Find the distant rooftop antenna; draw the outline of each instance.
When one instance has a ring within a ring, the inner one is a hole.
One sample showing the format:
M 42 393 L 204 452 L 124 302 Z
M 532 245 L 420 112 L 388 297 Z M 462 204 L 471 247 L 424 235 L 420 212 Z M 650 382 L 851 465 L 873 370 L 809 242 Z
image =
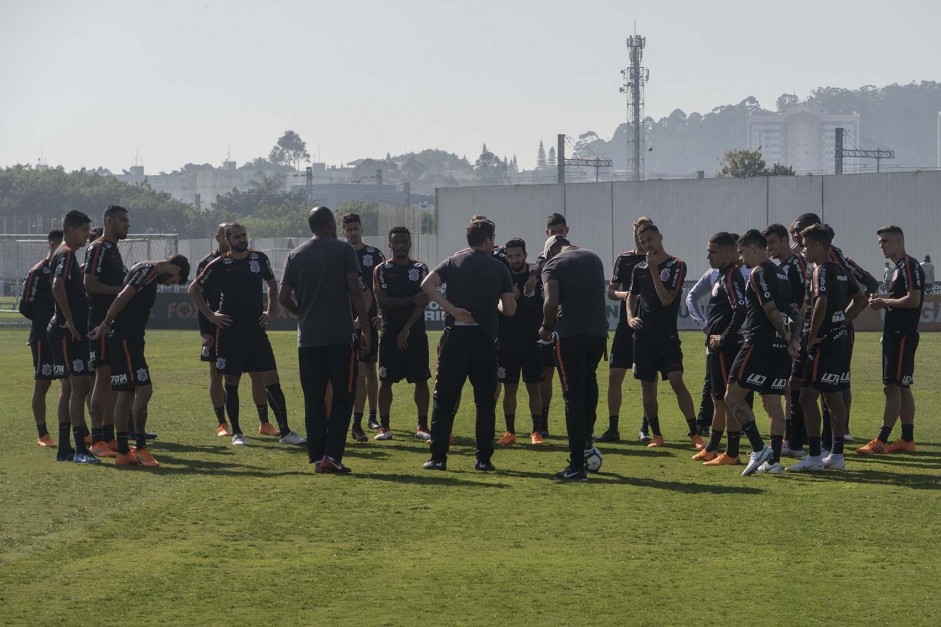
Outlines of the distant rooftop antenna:
M 646 38 L 636 34 L 636 19 L 635 22 L 635 34 L 627 38 L 630 66 L 620 71 L 624 82 L 619 92 L 627 94 L 628 153 L 628 170 L 631 176 L 631 180 L 641 180 L 643 166 L 642 161 L 644 137 L 641 127 L 644 119 L 644 100 L 645 86 L 649 79 L 649 71 L 641 65 Z

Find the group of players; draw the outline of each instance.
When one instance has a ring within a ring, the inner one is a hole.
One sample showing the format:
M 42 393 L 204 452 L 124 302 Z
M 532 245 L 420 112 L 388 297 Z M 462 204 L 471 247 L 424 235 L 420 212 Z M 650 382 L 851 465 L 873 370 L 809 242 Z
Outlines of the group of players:
M 362 426 L 367 402 L 375 441 L 393 438 L 390 421 L 393 384 L 404 379 L 415 387 L 416 437 L 431 442 L 430 470 L 444 470 L 461 388 L 469 376 L 477 408 L 477 470 L 492 470 L 495 405 L 502 385 L 506 430 L 497 445 L 515 444 L 517 393 L 521 378 L 528 392 L 532 445 L 545 443 L 555 371 L 561 376 L 571 457 L 559 480 L 585 480 L 584 456 L 599 442 L 618 441 L 623 382 L 629 368 L 640 382 L 644 413 L 639 436 L 648 447 L 663 447 L 657 398 L 657 376 L 670 382 L 698 460 L 709 466 L 740 464 L 739 441 L 744 432 L 752 449 L 743 473 L 782 473 L 782 456 L 801 458 L 788 471 L 843 469 L 850 396 L 853 319 L 865 306 L 886 310 L 882 349 L 886 406 L 880 435 L 856 451 L 871 454 L 914 451 L 912 382 L 924 283 L 923 269 L 905 251 L 902 230 L 893 226 L 878 230 L 878 243 L 895 268 L 888 295 L 876 295 L 877 282 L 831 243 L 835 233 L 814 214 L 803 214 L 788 228 L 777 224 L 741 235 L 719 232 L 706 242 L 710 269 L 688 295 L 689 312 L 704 325 L 708 370 L 698 419 L 683 377 L 683 357 L 676 325 L 686 272 L 685 262 L 665 252 L 661 230 L 647 217 L 633 223 L 634 249 L 616 257 L 606 297 L 622 303 L 610 355 L 607 431 L 593 438 L 598 397 L 595 373 L 608 334 L 598 256 L 571 244 L 564 215 L 550 214 L 546 224 L 547 245 L 534 263 L 528 263 L 526 242 L 516 237 L 496 247 L 493 222 L 476 215 L 468 226 L 468 246 L 433 269 L 411 257 L 411 235 L 405 227 L 394 227 L 387 236 L 391 258 L 363 242 L 360 216 L 350 213 L 342 217 L 342 233 L 355 252 L 356 289 L 343 284 L 342 268 L 334 285 L 308 268 L 287 268 L 280 289 L 266 254 L 249 248 L 246 229 L 236 222 L 220 225 L 215 238 L 219 248 L 201 261 L 188 291 L 199 311 L 202 360 L 210 364 L 209 390 L 220 436 L 230 436 L 237 447 L 247 443 L 240 426 L 238 389 L 242 373 L 250 375 L 261 435 L 275 436 L 286 445 L 306 442 L 290 429 L 274 355 L 265 330 L 279 303 L 299 315 L 299 350 L 304 363 L 305 325 L 317 345 L 331 346 L 355 315 L 357 335 L 349 351 L 348 384 L 329 385 L 311 396 L 304 385 L 307 432 L 329 430 L 307 446 L 318 472 L 345 472 L 342 443 L 325 455 L 340 428 L 358 443 L 369 440 Z M 56 447 L 45 425 L 45 396 L 52 379 L 60 379 L 58 460 L 92 464 L 111 456 L 119 466 L 159 466 L 147 447 L 147 405 L 153 390 L 144 354 L 144 331 L 158 284 L 186 283 L 189 261 L 180 255 L 125 268 L 117 245 L 130 231 L 125 208 L 110 205 L 103 215 L 103 233 L 87 246 L 84 267 L 74 257 L 87 242 L 91 219 L 76 210 L 65 215 L 62 232 L 50 232 L 49 255 L 26 274 L 20 310 L 32 320 L 30 336 L 36 379 L 33 402 L 40 446 Z M 433 415 L 429 426 L 429 348 L 423 316 L 430 299 L 448 313 L 438 352 Z M 766 446 L 755 422 L 751 397 L 757 392 L 770 419 L 770 446 Z M 327 319 L 310 302 L 339 297 L 350 301 Z M 312 242 L 331 238 L 329 226 L 319 235 L 315 228 L 311 211 Z M 902 438 L 889 445 L 891 429 L 901 417 Z M 316 286 L 301 301 L 298 281 Z M 564 358 L 573 345 L 583 368 Z M 349 392 L 352 412 L 338 408 Z M 727 435 L 726 451 L 717 452 L 723 435 Z M 86 402 L 93 426 L 85 427 Z M 325 427 L 313 417 L 323 409 Z M 584 390 L 573 381 L 584 376 Z M 269 407 L 278 425 L 268 422 Z M 709 294 L 705 312 L 700 297 Z

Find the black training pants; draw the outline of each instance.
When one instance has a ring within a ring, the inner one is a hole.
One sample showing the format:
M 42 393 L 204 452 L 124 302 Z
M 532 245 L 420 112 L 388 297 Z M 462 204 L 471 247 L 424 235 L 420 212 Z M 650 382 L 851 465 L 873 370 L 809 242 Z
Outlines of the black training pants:
M 319 462 L 325 455 L 341 461 L 345 449 L 346 437 L 353 405 L 357 372 L 356 348 L 349 342 L 344 344 L 314 347 L 302 347 L 298 349 L 300 379 L 304 395 L 305 421 L 309 459 L 311 463 Z M 328 381 L 332 384 L 332 404 L 328 416 L 325 404 L 325 394 Z
M 602 336 L 569 336 L 555 338 L 555 357 L 563 393 L 570 452 L 570 466 L 580 467 L 587 444 L 587 439 L 595 422 L 599 394 L 596 373 L 598 365 L 605 351 L 607 338 Z

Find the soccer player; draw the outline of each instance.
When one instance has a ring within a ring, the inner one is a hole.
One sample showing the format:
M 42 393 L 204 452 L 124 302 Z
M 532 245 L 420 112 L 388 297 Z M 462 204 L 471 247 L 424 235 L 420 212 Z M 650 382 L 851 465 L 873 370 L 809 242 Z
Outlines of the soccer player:
M 170 285 L 186 283 L 191 266 L 185 256 L 176 254 L 162 261 L 146 261 L 135 264 L 127 274 L 124 287 L 106 311 L 103 321 L 89 333 L 89 338 L 95 342 L 106 336 L 110 345 L 108 352 L 111 367 L 110 384 L 116 394 L 114 409 L 114 425 L 117 430 L 116 466 L 133 466 L 158 467 L 159 463 L 147 449 L 146 428 L 149 402 L 153 393 L 150 371 L 144 354 L 146 325 L 156 298 L 157 284 Z M 133 418 L 136 448 L 132 451 L 129 444 L 128 415 Z
M 739 332 L 746 315 L 745 281 L 738 264 L 737 239 L 729 232 L 720 232 L 711 237 L 707 245 L 707 259 L 711 268 L 717 271 L 712 283 L 706 328 L 707 371 L 713 402 L 713 415 L 709 439 L 704 449 L 691 458 L 711 466 L 739 464 L 739 426 L 724 402 L 730 369 L 743 343 L 743 338 Z M 716 452 L 727 425 L 729 433 L 729 443 L 726 451 L 720 455 Z
M 104 211 L 102 221 L 103 233 L 88 245 L 85 252 L 83 285 L 90 301 L 88 316 L 88 329 L 94 329 L 102 322 L 109 307 L 122 288 L 127 270 L 118 247 L 118 242 L 127 238 L 130 227 L 127 208 L 119 205 L 109 205 Z M 92 436 L 91 452 L 98 457 L 113 457 L 116 445 L 113 418 L 115 396 L 111 389 L 111 375 L 107 351 L 108 346 L 105 337 L 90 340 L 89 352 L 94 370 L 94 381 L 89 408 Z
M 49 434 L 46 422 L 46 396 L 54 378 L 52 354 L 46 338 L 46 330 L 54 312 L 54 304 L 51 289 L 51 274 L 50 261 L 55 251 L 62 242 L 63 234 L 61 230 L 53 230 L 48 233 L 48 252 L 46 257 L 31 268 L 24 278 L 18 309 L 21 314 L 31 322 L 28 340 L 33 359 L 34 371 L 34 386 L 32 400 L 32 409 L 38 434 L 37 445 L 46 448 L 57 448 L 56 444 Z M 68 421 L 67 408 L 59 406 L 59 422 L 63 423 Z
M 231 436 L 225 416 L 225 393 L 223 383 L 223 376 L 216 368 L 215 363 L 217 359 L 215 347 L 216 326 L 199 311 L 198 320 L 202 342 L 200 356 L 201 361 L 209 363 L 210 375 L 209 394 L 217 421 L 216 435 L 221 437 Z M 252 384 L 252 394 L 259 417 L 258 434 L 263 435 L 280 436 L 280 431 L 270 423 L 268 416 L 267 390 L 256 372 L 249 372 Z M 214 237 L 218 246 L 217 250 L 210 253 L 198 262 L 196 276 L 200 276 L 208 264 L 229 251 L 225 236 L 226 223 L 220 223 Z M 218 311 L 220 302 L 220 293 L 216 284 L 207 284 L 202 290 L 202 295 L 211 310 Z
M 830 250 L 830 259 L 847 270 L 851 280 L 856 282 L 860 290 L 868 297 L 878 291 L 878 281 L 857 263 L 845 255 L 838 247 L 831 245 Z M 796 221 L 792 224 L 791 231 L 796 247 L 800 247 L 802 243 L 799 234 L 808 227 L 822 222 L 815 213 L 805 213 L 798 217 Z M 828 409 L 824 407 L 823 416 L 822 446 L 828 450 L 832 440 L 832 432 L 830 428 L 830 418 Z M 846 409 L 846 430 L 845 441 L 852 441 L 849 428 L 852 400 L 851 387 L 842 392 Z M 849 333 L 849 347 L 851 361 L 855 339 L 854 327 L 851 323 L 847 328 Z M 805 321 L 810 314 L 810 308 L 805 297 Z M 812 273 L 812 267 L 807 270 Z
M 923 269 L 914 258 L 906 253 L 903 230 L 897 226 L 885 226 L 877 231 L 879 245 L 885 257 L 892 261 L 894 269 L 888 294 L 870 297 L 869 304 L 874 310 L 885 310 L 884 329 L 882 339 L 884 393 L 886 398 L 882 426 L 877 437 L 858 449 L 856 453 L 871 454 L 906 452 L 916 452 L 913 428 L 915 405 L 911 387 L 914 382 L 914 357 L 919 341 L 918 329 L 927 281 Z M 887 446 L 891 432 L 898 418 L 902 418 L 902 438 Z
M 633 329 L 627 324 L 626 302 L 630 294 L 629 289 L 634 267 L 645 260 L 645 249 L 637 242 L 636 230 L 640 225 L 653 222 L 648 218 L 643 217 L 634 222 L 634 234 L 635 248 L 618 255 L 614 261 L 613 272 L 608 286 L 607 295 L 609 300 L 620 301 L 618 321 L 609 357 L 609 377 L 607 397 L 609 416 L 609 428 L 595 441 L 604 442 L 614 442 L 620 440 L 619 425 L 619 413 L 623 398 L 622 387 L 627 371 L 633 367 Z M 641 426 L 642 441 L 650 442 L 647 432 L 647 424 L 645 419 Z
M 90 388 L 90 378 L 93 372 L 87 337 L 88 303 L 76 254 L 86 243 L 91 220 L 85 213 L 71 209 L 63 218 L 63 241 L 56 249 L 50 261 L 52 272 L 52 292 L 55 304 L 54 314 L 47 327 L 47 338 L 52 352 L 54 376 L 61 380 L 60 407 L 67 404 L 70 423 L 62 421 L 65 415 L 60 415 L 57 461 L 73 461 L 77 463 L 101 463 L 98 459 L 88 451 L 86 443 L 85 404 Z M 75 444 L 74 450 L 69 441 L 70 426 Z
M 269 258 L 262 252 L 249 249 L 246 230 L 238 221 L 226 225 L 225 236 L 229 251 L 208 264 L 200 275 L 189 287 L 188 291 L 199 311 L 217 327 L 214 344 L 217 356 L 216 368 L 224 376 L 225 404 L 232 430 L 232 444 L 239 446 L 247 444 L 239 424 L 239 382 L 243 372 L 255 372 L 265 386 L 269 403 L 275 414 L 279 429 L 279 442 L 286 444 L 303 444 L 305 440 L 289 429 L 285 398 L 280 385 L 275 358 L 265 329 L 276 312 L 278 285 L 274 277 Z M 219 311 L 211 310 L 202 294 L 208 285 L 220 291 Z M 265 284 L 268 289 L 267 309 L 262 306 L 262 289 Z
M 683 379 L 683 357 L 677 329 L 677 318 L 686 270 L 685 262 L 668 254 L 663 248 L 663 238 L 657 226 L 651 222 L 638 227 L 636 234 L 638 242 L 645 249 L 645 260 L 633 268 L 631 286 L 625 311 L 628 323 L 634 331 L 634 377 L 641 381 L 643 407 L 653 437 L 648 447 L 662 447 L 664 443 L 660 428 L 657 395 L 657 373 L 670 383 L 689 428 L 688 436 L 696 450 L 702 449 L 704 445 L 698 433 L 692 399 Z
M 503 405 L 506 429 L 498 444 L 506 446 L 516 442 L 516 424 L 517 395 L 521 376 L 528 394 L 530 414 L 532 418 L 531 444 L 539 445 L 544 443 L 540 430 L 542 421 L 540 386 L 543 376 L 543 364 L 539 339 L 539 329 L 543 320 L 543 290 L 541 282 L 537 281 L 533 289 L 527 287 L 531 275 L 527 260 L 526 242 L 518 237 L 507 241 L 504 247 L 510 270 L 517 307 L 515 316 L 500 315 L 499 322 L 498 381 L 504 385 Z
M 469 377 L 474 390 L 476 410 L 476 471 L 495 471 L 491 462 L 495 425 L 495 395 L 497 383 L 497 368 L 498 312 L 511 316 L 517 311 L 509 269 L 492 256 L 495 234 L 495 224 L 489 220 L 472 220 L 466 230 L 468 248 L 456 253 L 439 264 L 422 282 L 423 293 L 446 311 L 445 325 L 438 356 L 431 429 L 431 459 L 422 466 L 427 470 L 446 470 L 449 439 L 454 419 L 453 409 L 461 394 L 465 380 Z M 447 298 L 437 290 L 443 284 L 447 284 Z
M 369 408 L 368 428 L 373 429 L 381 429 L 381 425 L 376 420 L 378 379 L 376 367 L 379 345 L 379 334 L 380 316 L 373 290 L 372 280 L 375 268 L 385 262 L 385 257 L 379 249 L 365 244 L 362 240 L 362 227 L 360 215 L 356 213 L 347 213 L 341 219 L 343 235 L 356 252 L 360 263 L 364 294 L 369 304 L 368 324 L 358 331 L 370 334 L 369 351 L 358 355 L 359 364 L 358 371 L 358 379 L 353 409 L 353 423 L 350 434 L 356 441 L 365 442 L 367 438 L 362 428 L 363 411 L 368 398 Z
M 786 467 L 789 472 L 817 471 L 826 468 L 843 470 L 845 466 L 843 453 L 846 413 L 842 393 L 850 384 L 850 357 L 847 325 L 866 305 L 866 300 L 855 282 L 850 280 L 847 270 L 831 260 L 829 247 L 834 233 L 826 224 L 814 224 L 801 232 L 808 263 L 815 265 L 809 290 L 811 295 L 811 321 L 807 341 L 807 359 L 803 375 L 804 386 L 801 392 L 801 403 L 807 427 L 809 454 L 794 465 Z M 819 398 L 822 392 L 831 415 L 832 447 L 829 454 L 822 458 L 821 451 Z
M 550 342 L 542 344 L 543 372 L 543 377 L 540 387 L 540 398 L 542 403 L 541 414 L 540 434 L 543 439 L 547 438 L 549 434 L 548 427 L 548 420 L 553 393 L 553 379 L 555 371 L 554 345 Z M 547 217 L 545 233 L 547 237 L 558 235 L 568 238 L 569 230 L 565 216 L 558 213 L 552 213 Z M 536 274 L 537 278 L 541 277 L 542 267 L 546 261 L 540 253 L 532 269 Z
M 795 253 L 790 244 L 787 227 L 776 223 L 768 226 L 763 232 L 767 242 L 767 253 L 771 259 L 778 261 L 779 268 L 787 278 L 790 290 L 791 312 L 803 321 L 800 311 L 804 303 L 805 293 L 805 282 L 807 271 L 807 263 L 802 254 Z M 805 423 L 800 401 L 801 379 L 792 377 L 789 380 L 788 399 L 785 403 L 785 437 L 781 454 L 789 457 L 802 457 L 803 442 L 806 437 Z M 802 347 L 798 354 L 805 356 L 801 360 L 801 368 L 806 358 L 806 347 Z
M 347 243 L 338 241 L 336 221 L 331 209 L 319 205 L 309 211 L 308 222 L 313 237 L 292 251 L 285 260 L 280 297 L 282 307 L 298 316 L 298 356 L 300 377 L 304 395 L 308 456 L 318 474 L 349 474 L 351 469 L 342 463 L 346 431 L 349 426 L 355 391 L 357 367 L 353 312 L 361 326 L 369 324 L 367 307 L 362 297 L 360 266 L 355 250 Z M 370 334 L 359 335 L 359 347 L 362 352 L 369 352 Z M 325 398 L 328 382 L 332 388 L 332 399 L 328 409 Z
M 543 314 L 544 322 L 538 333 L 543 340 L 554 338 L 556 364 L 558 368 L 565 404 L 570 457 L 567 467 L 554 475 L 555 479 L 562 481 L 586 481 L 585 453 L 592 450 L 591 437 L 597 412 L 598 392 L 596 369 L 606 349 L 608 329 L 604 290 L 605 276 L 602 260 L 593 251 L 573 246 L 564 236 L 554 235 L 546 241 L 543 252 L 546 262 L 542 272 L 545 295 Z
M 393 399 L 392 385 L 404 379 L 415 386 L 414 393 L 417 415 L 416 438 L 428 441 L 431 437 L 428 421 L 430 394 L 427 382 L 430 378 L 428 341 L 424 320 L 424 314 L 427 298 L 421 290 L 421 283 L 429 272 L 427 265 L 410 257 L 411 241 L 410 232 L 404 225 L 391 228 L 388 238 L 392 258 L 375 267 L 374 292 L 383 312 L 378 354 L 380 379 L 378 399 L 381 428 L 375 440 L 393 439 L 390 427 L 390 412 Z
M 757 472 L 775 474 L 781 474 L 780 454 L 784 432 L 784 414 L 780 398 L 785 392 L 790 361 L 797 352 L 799 341 L 797 335 L 789 330 L 786 322 L 790 304 L 790 291 L 785 277 L 767 256 L 767 241 L 759 230 L 751 229 L 741 236 L 737 243 L 738 252 L 742 260 L 751 270 L 746 287 L 746 301 L 745 340 L 730 369 L 725 398 L 725 402 L 751 444 L 750 460 L 742 474 L 746 476 Z M 754 413 L 745 400 L 749 389 L 759 393 L 770 419 L 771 447 L 766 446 L 756 426 Z

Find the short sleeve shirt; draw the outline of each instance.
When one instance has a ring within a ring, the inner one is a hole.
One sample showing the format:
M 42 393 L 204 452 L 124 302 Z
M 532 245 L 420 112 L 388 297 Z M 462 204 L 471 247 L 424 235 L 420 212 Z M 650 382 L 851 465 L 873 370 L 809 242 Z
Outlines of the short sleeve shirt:
M 88 331 L 88 301 L 83 282 L 82 273 L 75 255 L 74 251 L 63 244 L 55 252 L 50 262 L 53 279 L 64 279 L 66 296 L 71 315 L 76 329 L 81 336 L 85 336 Z M 66 319 L 58 303 L 55 301 L 53 323 L 60 326 L 66 325 Z
M 84 268 L 84 274 L 95 276 L 101 284 L 115 287 L 122 287 L 127 272 L 117 243 L 108 240 L 100 236 L 85 249 Z M 103 320 L 116 295 L 89 295 L 91 304 L 90 315 L 90 323 L 96 325 Z
M 454 306 L 468 310 L 473 316 L 478 325 L 493 339 L 497 339 L 499 326 L 497 305 L 502 294 L 513 292 L 511 277 L 507 266 L 489 254 L 479 249 L 465 249 L 444 260 L 434 270 L 446 287 L 446 297 Z M 449 314 L 445 319 L 445 326 L 450 328 L 458 324 Z
M 44 259 L 35 265 L 28 271 L 23 280 L 19 310 L 22 314 L 31 320 L 29 343 L 44 339 L 48 324 L 54 313 L 54 303 L 51 288 L 51 270 L 49 260 Z
M 911 335 L 917 332 L 924 300 L 924 293 L 926 282 L 923 269 L 913 257 L 906 255 L 895 266 L 889 288 L 889 296 L 894 299 L 903 298 L 914 290 L 919 290 L 921 295 L 918 307 L 910 309 L 896 309 L 890 308 L 886 310 L 884 329 L 885 333 Z
M 633 267 L 646 260 L 646 256 L 633 250 L 621 253 L 615 260 L 610 284 L 620 291 L 628 291 L 632 280 Z M 619 309 L 619 323 L 626 323 L 626 300 L 622 300 Z
M 784 341 L 764 311 L 764 305 L 768 303 L 774 303 L 781 315 L 787 311 L 790 300 L 790 291 L 784 275 L 780 273 L 777 266 L 771 260 L 766 260 L 753 268 L 747 282 L 746 292 L 747 315 L 744 327 L 747 340 L 751 342 Z
M 823 323 L 817 334 L 818 339 L 824 340 L 833 337 L 847 326 L 845 312 L 850 299 L 860 290 L 857 284 L 849 278 L 848 271 L 833 261 L 828 261 L 814 269 L 812 288 L 812 305 L 816 304 L 817 300 L 822 297 L 827 297 L 827 305 Z
M 363 286 L 371 289 L 370 278 L 374 276 L 375 269 L 386 261 L 384 254 L 376 247 L 366 245 L 356 252 L 359 262 Z M 378 310 L 376 301 L 374 297 L 370 305 L 369 316 L 375 316 Z
M 298 346 L 302 348 L 348 344 L 353 341 L 353 314 L 350 301 L 347 278 L 349 274 L 360 275 L 360 263 L 355 250 L 346 242 L 329 238 L 311 238 L 293 250 L 286 258 L 281 284 L 293 290 L 299 308 L 298 325 Z
M 499 335 L 501 349 L 517 350 L 534 346 L 539 338 L 538 332 L 543 320 L 543 285 L 541 281 L 537 281 L 532 292 L 527 293 L 525 286 L 531 276 L 527 266 L 522 272 L 518 273 L 511 272 L 511 278 L 517 297 L 517 309 L 514 316 L 499 315 L 500 326 Z
M 270 261 L 265 253 L 254 250 L 248 250 L 245 259 L 233 259 L 231 251 L 221 255 L 207 265 L 197 279 L 198 284 L 202 290 L 218 290 L 220 296 L 219 311 L 232 319 L 232 327 L 253 330 L 258 328 L 258 321 L 264 310 L 264 297 L 263 286 L 274 277 Z
M 561 337 L 578 336 L 608 336 L 605 275 L 602 261 L 595 253 L 587 249 L 572 247 L 565 249 L 546 262 L 542 272 L 543 282 L 557 281 L 559 286 L 559 311 L 554 331 Z
M 117 317 L 112 332 L 112 336 L 119 339 L 128 338 L 144 338 L 146 325 L 149 319 L 156 297 L 158 274 L 156 264 L 145 261 L 134 265 L 127 274 L 124 285 L 134 287 L 137 291 L 136 295 L 131 299 Z
M 413 297 L 421 292 L 421 283 L 428 274 L 429 270 L 426 264 L 420 261 L 409 259 L 403 264 L 398 264 L 391 260 L 386 261 L 375 268 L 374 285 L 375 291 L 382 290 L 387 296 L 395 298 L 408 298 Z M 413 306 L 383 310 L 382 328 L 384 332 L 397 333 L 401 330 L 414 311 Z M 412 328 L 425 329 L 424 316 L 421 316 Z
M 741 273 L 737 264 L 733 264 L 720 270 L 712 286 L 707 321 L 707 335 L 722 335 L 729 326 L 736 311 L 745 309 L 746 305 L 745 293 L 746 287 L 744 278 Z
M 634 331 L 636 336 L 645 336 L 652 340 L 665 340 L 677 337 L 677 318 L 682 297 L 678 295 L 669 305 L 663 306 L 653 284 L 654 280 L 647 262 L 643 260 L 633 268 L 630 293 L 639 296 L 639 307 L 638 314 L 643 324 L 641 328 Z M 682 291 L 687 269 L 684 261 L 674 257 L 670 257 L 658 267 L 659 279 L 668 291 Z

